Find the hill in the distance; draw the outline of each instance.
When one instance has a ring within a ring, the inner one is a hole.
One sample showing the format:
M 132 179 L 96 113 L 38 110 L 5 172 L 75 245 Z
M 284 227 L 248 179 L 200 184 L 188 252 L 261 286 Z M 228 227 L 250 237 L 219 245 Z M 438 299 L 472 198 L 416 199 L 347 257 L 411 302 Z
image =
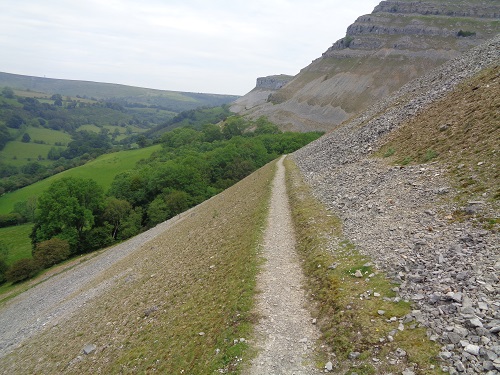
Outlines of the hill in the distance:
M 64 96 L 90 98 L 115 102 L 122 104 L 130 103 L 131 104 L 137 103 L 149 106 L 158 106 L 178 113 L 184 111 L 194 109 L 200 107 L 209 107 L 218 106 L 232 102 L 238 98 L 238 96 L 161 90 L 129 86 L 118 84 L 73 80 L 58 79 L 20 75 L 0 72 L 0 87 L 7 86 L 16 89 L 27 90 L 52 94 L 60 94 Z
M 381 2 L 372 13 L 358 18 L 346 31 L 346 36 L 336 42 L 308 66 L 304 68 L 287 84 L 281 88 L 267 91 L 264 97 L 254 90 L 240 99 L 230 108 L 235 112 L 253 117 L 265 116 L 285 129 L 298 131 L 329 130 L 376 102 L 383 97 L 397 90 L 406 83 L 494 36 L 500 31 L 500 1 L 440 0 L 415 1 L 405 0 L 390 0 Z

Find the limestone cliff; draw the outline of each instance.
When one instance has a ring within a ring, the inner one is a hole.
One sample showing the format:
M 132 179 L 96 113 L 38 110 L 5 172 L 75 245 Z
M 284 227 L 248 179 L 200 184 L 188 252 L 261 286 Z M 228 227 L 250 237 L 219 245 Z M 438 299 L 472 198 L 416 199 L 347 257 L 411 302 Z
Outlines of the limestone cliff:
M 244 96 L 239 98 L 231 104 L 230 110 L 237 113 L 249 110 L 257 106 L 267 102 L 271 94 L 285 86 L 289 81 L 293 79 L 293 76 L 281 74 L 282 75 L 275 75 L 257 78 L 256 87 L 250 92 Z
M 260 96 L 258 101 L 245 96 L 239 100 L 244 106 L 233 106 L 232 110 L 251 117 L 267 116 L 284 129 L 300 131 L 317 130 L 328 130 L 415 78 L 468 50 L 500 32 L 500 1 L 463 0 L 445 1 L 381 1 L 371 14 L 359 17 L 346 31 L 346 36 L 335 43 L 279 90 L 270 90 Z M 247 95 L 255 99 L 257 87 Z

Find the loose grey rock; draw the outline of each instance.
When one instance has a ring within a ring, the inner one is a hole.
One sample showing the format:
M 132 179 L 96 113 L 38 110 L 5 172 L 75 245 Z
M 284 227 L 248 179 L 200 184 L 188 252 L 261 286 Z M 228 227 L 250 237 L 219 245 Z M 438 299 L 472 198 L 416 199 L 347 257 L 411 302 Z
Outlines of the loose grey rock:
M 461 361 L 457 361 L 455 364 L 455 368 L 460 372 L 464 372 L 466 369 L 462 362 Z
M 460 342 L 462 336 L 454 332 L 450 332 L 446 334 L 448 338 L 451 343 L 456 344 Z
M 359 352 L 351 352 L 350 354 L 349 352 L 348 358 L 352 360 L 356 359 L 362 354 Z
M 473 355 L 478 356 L 480 352 L 480 347 L 477 345 L 471 344 L 469 344 L 464 347 L 465 352 L 466 352 Z
M 480 322 L 479 318 L 472 318 L 474 319 L 470 319 L 469 322 L 472 327 L 483 327 L 483 325 L 481 321 Z
M 483 365 L 483 369 L 486 371 L 490 371 L 495 370 L 495 367 L 492 361 L 484 361 L 482 365 Z
M 92 344 L 87 344 L 87 346 L 86 344 L 82 350 L 85 355 L 89 355 L 90 354 L 97 349 L 96 345 Z
M 333 363 L 329 361 L 329 363 L 328 361 L 325 365 L 325 370 L 328 370 L 326 371 L 331 372 L 333 369 Z
M 407 355 L 406 351 L 400 348 L 397 348 L 395 352 L 396 356 L 401 357 L 405 357 Z

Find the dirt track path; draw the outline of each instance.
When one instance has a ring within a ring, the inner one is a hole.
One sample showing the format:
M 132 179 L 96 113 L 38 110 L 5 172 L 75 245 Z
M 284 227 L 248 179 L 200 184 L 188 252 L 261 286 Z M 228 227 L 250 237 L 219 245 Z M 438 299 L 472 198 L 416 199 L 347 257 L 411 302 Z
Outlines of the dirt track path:
M 258 295 L 257 310 L 263 316 L 256 328 L 258 355 L 253 361 L 249 370 L 249 375 L 306 374 L 317 374 L 321 372 L 314 368 L 313 356 L 313 348 L 319 334 L 306 307 L 307 302 L 302 287 L 303 276 L 298 257 L 295 251 L 295 240 L 288 199 L 285 183 L 285 174 L 282 156 L 277 165 L 277 170 L 273 183 L 272 195 L 267 227 L 264 236 L 264 246 L 263 255 L 266 260 L 261 273 L 258 278 L 257 285 L 260 292 Z

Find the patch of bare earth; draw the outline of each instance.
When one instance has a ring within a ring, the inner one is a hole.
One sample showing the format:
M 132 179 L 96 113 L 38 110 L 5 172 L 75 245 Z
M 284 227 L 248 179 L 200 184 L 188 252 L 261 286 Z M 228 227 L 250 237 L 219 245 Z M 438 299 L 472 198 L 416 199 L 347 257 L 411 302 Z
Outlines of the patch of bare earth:
M 270 374 L 315 374 L 320 372 L 314 367 L 313 358 L 314 346 L 319 334 L 306 307 L 307 301 L 302 287 L 304 278 L 295 249 L 295 239 L 288 198 L 285 185 L 285 175 L 282 157 L 278 164 L 273 186 L 267 227 L 264 236 L 263 256 L 266 260 L 257 281 L 258 293 L 257 309 L 262 318 L 256 327 L 256 342 L 259 352 L 258 356 L 254 359 L 248 373 L 252 375 Z

